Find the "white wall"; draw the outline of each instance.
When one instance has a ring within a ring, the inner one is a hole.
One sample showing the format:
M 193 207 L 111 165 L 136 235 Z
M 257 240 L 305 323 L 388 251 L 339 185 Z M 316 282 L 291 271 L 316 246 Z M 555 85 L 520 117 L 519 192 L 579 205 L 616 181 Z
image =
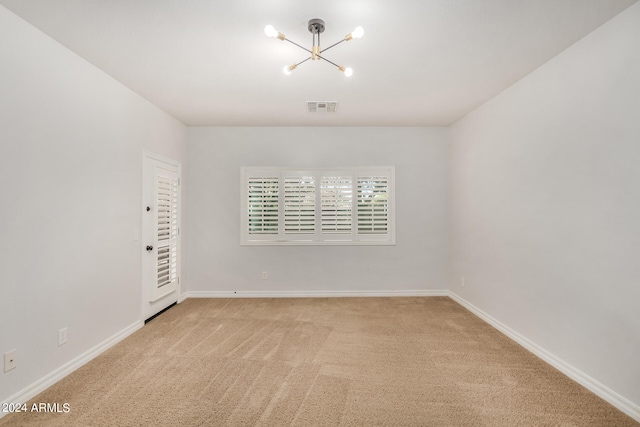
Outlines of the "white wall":
M 640 405 L 640 161 L 640 2 L 619 15 L 451 127 L 450 176 L 451 241 L 451 290 L 478 308 L 636 405 Z M 467 285 L 462 288 L 460 278 L 464 277 Z
M 446 129 L 436 128 L 188 128 L 188 181 L 189 267 L 188 292 L 278 292 L 282 293 L 352 291 L 418 291 L 446 289 L 447 236 L 446 187 Z M 397 246 L 240 246 L 240 166 L 324 167 L 383 166 L 396 166 Z M 261 280 L 261 271 L 268 271 L 268 280 Z
M 17 348 L 18 367 L 7 373 L 0 372 L 0 403 L 115 334 L 141 320 L 141 302 L 140 241 L 133 241 L 133 230 L 140 227 L 142 151 L 149 150 L 184 162 L 186 149 L 186 127 L 0 6 L 0 177 L 2 183 L 0 209 L 0 353 Z M 58 348 L 57 339 L 58 329 L 68 327 L 68 343 Z

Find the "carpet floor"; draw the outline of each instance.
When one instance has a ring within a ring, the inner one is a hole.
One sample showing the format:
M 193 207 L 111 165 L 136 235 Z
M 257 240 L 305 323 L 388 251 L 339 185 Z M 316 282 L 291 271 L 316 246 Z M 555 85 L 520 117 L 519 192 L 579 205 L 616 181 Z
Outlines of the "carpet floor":
M 518 345 L 447 297 L 398 297 L 386 298 L 189 299 L 157 317 L 141 329 L 37 396 L 28 405 L 37 402 L 68 404 L 68 413 L 14 413 L 0 419 L 1 426 L 448 426 L 638 426 L 635 421 Z

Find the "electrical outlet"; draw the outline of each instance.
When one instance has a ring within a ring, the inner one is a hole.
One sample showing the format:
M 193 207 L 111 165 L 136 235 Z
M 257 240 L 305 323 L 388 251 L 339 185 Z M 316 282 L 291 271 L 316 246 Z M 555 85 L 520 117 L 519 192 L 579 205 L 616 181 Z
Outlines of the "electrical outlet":
M 67 329 L 66 327 L 61 329 L 58 332 L 58 345 L 60 346 L 66 343 L 67 341 Z
M 461 277 L 461 286 L 464 287 L 465 287 L 465 278 L 463 277 Z
M 263 279 L 261 280 L 267 280 L 268 276 L 267 271 L 263 271 L 262 274 L 261 278 Z
M 17 353 L 16 349 L 14 349 L 9 351 L 4 354 L 4 372 L 7 372 L 17 367 Z

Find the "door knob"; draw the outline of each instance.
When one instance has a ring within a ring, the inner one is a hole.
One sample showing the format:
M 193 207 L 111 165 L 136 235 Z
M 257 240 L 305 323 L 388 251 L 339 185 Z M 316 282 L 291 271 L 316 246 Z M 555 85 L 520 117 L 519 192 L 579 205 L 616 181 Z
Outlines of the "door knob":
M 151 251 L 153 250 L 153 246 L 149 245 L 147 247 L 146 245 L 146 249 L 147 251 Z

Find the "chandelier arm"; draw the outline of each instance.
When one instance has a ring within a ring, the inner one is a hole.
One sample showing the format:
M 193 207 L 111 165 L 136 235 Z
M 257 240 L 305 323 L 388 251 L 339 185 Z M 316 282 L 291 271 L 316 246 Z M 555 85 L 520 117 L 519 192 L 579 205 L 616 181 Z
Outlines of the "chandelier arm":
M 292 41 L 286 38 L 284 40 L 289 42 L 293 44 L 310 53 L 312 53 L 312 51 Z
M 311 59 L 311 57 L 309 57 L 304 60 L 294 65 L 296 66 L 296 67 L 307 61 Z
M 333 47 L 334 47 L 343 42 L 347 40 L 343 39 L 339 41 L 340 42 L 335 43 L 332 45 L 326 48 L 321 50 L 321 52 L 323 52 L 332 48 Z
M 339 68 L 341 67 L 337 64 L 319 55 L 317 55 L 317 57 L 324 60 L 337 67 L 338 68 Z

